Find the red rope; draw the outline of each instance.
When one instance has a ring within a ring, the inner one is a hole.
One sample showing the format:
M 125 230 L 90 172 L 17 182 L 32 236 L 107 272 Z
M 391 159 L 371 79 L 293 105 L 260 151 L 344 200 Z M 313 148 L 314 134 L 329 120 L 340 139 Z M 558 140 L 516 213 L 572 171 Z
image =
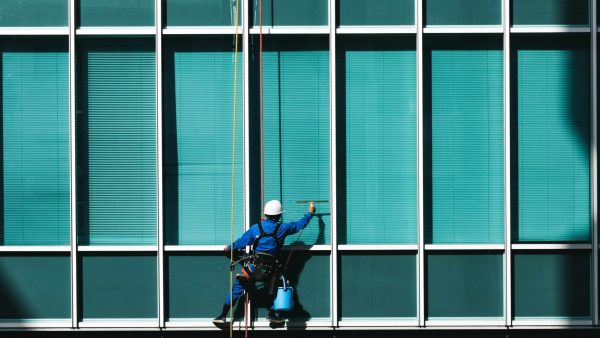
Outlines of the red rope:
M 263 10 L 262 0 L 259 0 L 259 61 L 259 85 L 260 107 L 260 132 L 261 154 L 261 208 L 264 204 L 264 142 L 263 119 L 263 62 L 262 58 L 263 50 L 263 41 L 262 30 L 263 26 L 262 15 L 262 8 Z

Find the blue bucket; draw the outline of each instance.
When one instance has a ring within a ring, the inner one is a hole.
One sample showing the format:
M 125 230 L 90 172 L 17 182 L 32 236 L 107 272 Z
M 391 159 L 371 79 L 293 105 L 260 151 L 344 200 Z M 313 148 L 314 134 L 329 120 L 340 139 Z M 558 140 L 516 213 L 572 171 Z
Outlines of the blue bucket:
M 273 307 L 273 311 L 282 312 L 291 311 L 293 307 L 293 288 L 286 285 L 286 282 L 284 276 L 281 277 L 283 283 L 283 287 L 278 287 L 276 299 L 274 301 Z

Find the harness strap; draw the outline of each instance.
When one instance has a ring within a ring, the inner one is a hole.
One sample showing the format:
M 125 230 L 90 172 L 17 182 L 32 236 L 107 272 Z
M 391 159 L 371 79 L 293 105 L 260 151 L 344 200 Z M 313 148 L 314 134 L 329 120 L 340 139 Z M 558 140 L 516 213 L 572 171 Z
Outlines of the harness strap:
M 281 223 L 279 221 L 277 224 L 273 232 L 271 233 L 266 233 L 263 228 L 262 226 L 262 222 L 258 222 L 260 223 L 257 223 L 260 233 L 260 234 L 254 241 L 252 247 L 252 252 L 254 253 L 257 251 L 255 250 L 259 243 L 262 238 L 269 236 L 269 237 L 273 237 L 279 249 L 282 245 L 278 237 L 277 236 L 278 231 L 281 227 Z

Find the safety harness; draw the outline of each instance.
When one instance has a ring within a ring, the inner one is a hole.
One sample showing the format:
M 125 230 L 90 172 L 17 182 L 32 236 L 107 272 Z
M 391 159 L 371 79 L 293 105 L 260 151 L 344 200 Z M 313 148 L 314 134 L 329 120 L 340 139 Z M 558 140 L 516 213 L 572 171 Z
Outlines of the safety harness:
M 262 225 L 262 222 L 258 222 L 258 226 L 260 233 L 253 242 L 250 253 L 244 265 L 242 272 L 245 278 L 252 282 L 271 282 L 276 276 L 281 267 L 281 264 L 276 256 L 265 252 L 257 252 L 256 248 L 257 248 L 263 238 L 268 237 L 272 237 L 276 243 L 278 249 L 281 249 L 282 244 L 277 236 L 278 231 L 282 223 L 278 222 L 273 232 L 269 233 L 265 232 Z

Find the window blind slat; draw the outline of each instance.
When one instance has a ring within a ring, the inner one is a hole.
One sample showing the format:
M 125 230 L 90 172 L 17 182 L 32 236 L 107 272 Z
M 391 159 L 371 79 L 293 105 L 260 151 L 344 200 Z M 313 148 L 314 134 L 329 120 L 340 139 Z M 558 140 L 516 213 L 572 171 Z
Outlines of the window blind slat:
M 4 245 L 64 245 L 69 243 L 70 223 L 69 198 L 70 194 L 69 171 L 68 57 L 66 52 L 4 52 L 2 56 L 3 161 L 4 215 L 3 223 L 4 231 Z
M 432 226 L 425 229 L 431 232 L 432 243 L 503 243 L 504 224 L 503 145 L 503 63 L 501 50 L 431 50 L 432 97 L 431 129 L 432 137 Z
M 81 86 L 87 90 L 80 99 L 86 101 L 86 112 L 87 123 L 81 126 L 88 146 L 78 148 L 87 180 L 87 191 L 78 195 L 83 201 L 79 204 L 87 209 L 87 218 L 80 220 L 80 241 L 103 245 L 124 244 L 131 245 L 156 244 L 157 215 L 156 174 L 156 114 L 155 59 L 154 52 L 128 50 L 124 51 L 85 50 L 81 53 L 85 59 L 85 68 L 80 75 Z
M 307 205 L 296 204 L 298 200 L 330 200 L 329 147 L 329 52 L 321 50 L 290 50 L 276 51 L 270 50 L 263 53 L 264 105 L 264 148 L 265 200 L 280 199 L 288 212 L 283 216 L 285 221 L 295 220 L 307 212 Z M 328 203 L 318 204 L 318 213 L 322 215 L 312 220 L 301 236 L 290 236 L 286 242 L 301 241 L 307 244 L 321 244 L 329 242 L 330 211 Z
M 177 158 L 167 162 L 167 174 L 172 177 L 169 182 L 177 185 L 177 190 L 167 195 L 165 203 L 174 204 L 177 209 L 176 214 L 168 214 L 166 218 L 170 243 L 176 244 L 222 244 L 230 241 L 231 180 L 233 141 L 233 82 L 234 74 L 233 53 L 217 51 L 189 52 L 176 52 L 174 54 L 176 121 L 174 134 L 167 135 L 167 142 L 173 142 L 177 150 Z M 243 197 L 243 135 L 242 78 L 243 70 L 239 66 L 238 71 L 236 132 L 234 221 L 234 237 L 239 237 L 242 229 L 244 204 Z
M 346 176 L 347 223 L 346 239 L 349 244 L 416 243 L 417 192 L 416 181 L 416 56 L 414 50 L 395 50 L 377 51 L 351 50 L 346 52 Z
M 517 235 L 519 241 L 585 241 L 590 239 L 589 164 L 589 125 L 590 121 L 589 94 L 589 58 L 586 48 L 562 47 L 554 45 L 549 48 L 525 48 L 517 50 L 518 93 L 517 114 L 518 126 L 518 230 Z

